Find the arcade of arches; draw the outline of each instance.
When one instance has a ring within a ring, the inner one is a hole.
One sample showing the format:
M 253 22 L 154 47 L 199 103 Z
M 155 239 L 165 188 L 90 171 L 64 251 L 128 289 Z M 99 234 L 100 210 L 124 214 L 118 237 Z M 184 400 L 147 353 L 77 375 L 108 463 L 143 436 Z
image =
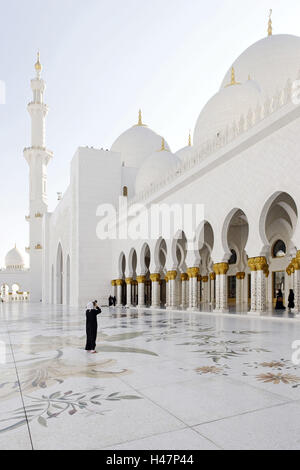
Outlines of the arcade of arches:
M 160 239 L 153 244 L 145 242 L 141 249 L 132 248 L 126 257 L 125 250 L 119 255 L 118 278 L 111 281 L 117 301 L 117 306 L 130 306 L 190 310 L 196 311 L 209 306 L 216 312 L 228 312 L 231 305 L 238 310 L 249 310 L 255 314 L 274 308 L 278 291 L 282 290 L 287 308 L 289 290 L 293 288 L 295 296 L 295 313 L 300 313 L 300 252 L 295 245 L 293 239 L 298 222 L 298 210 L 293 198 L 286 193 L 278 192 L 269 199 L 258 218 L 257 236 L 261 241 L 261 248 L 256 257 L 248 256 L 247 251 L 251 229 L 247 216 L 241 209 L 233 209 L 228 215 L 223 223 L 221 236 L 224 250 L 224 257 L 220 260 L 214 259 L 214 247 L 216 234 L 212 226 L 208 221 L 204 222 L 198 232 L 192 252 L 188 250 L 188 246 L 184 231 L 179 231 L 171 241 Z

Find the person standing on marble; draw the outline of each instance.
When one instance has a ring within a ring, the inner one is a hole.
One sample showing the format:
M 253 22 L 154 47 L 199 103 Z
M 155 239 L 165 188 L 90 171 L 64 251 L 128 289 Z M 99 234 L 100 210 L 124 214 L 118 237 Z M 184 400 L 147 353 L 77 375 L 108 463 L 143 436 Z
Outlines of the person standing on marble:
M 291 288 L 290 291 L 288 299 L 288 307 L 290 313 L 291 311 L 291 310 L 295 308 L 295 297 L 294 292 Z
M 98 325 L 97 319 L 97 315 L 101 313 L 101 310 L 97 304 L 97 300 L 93 302 L 89 302 L 87 306 L 86 315 L 86 329 L 87 339 L 86 346 L 85 350 L 90 353 L 95 354 L 96 352 L 96 344 Z

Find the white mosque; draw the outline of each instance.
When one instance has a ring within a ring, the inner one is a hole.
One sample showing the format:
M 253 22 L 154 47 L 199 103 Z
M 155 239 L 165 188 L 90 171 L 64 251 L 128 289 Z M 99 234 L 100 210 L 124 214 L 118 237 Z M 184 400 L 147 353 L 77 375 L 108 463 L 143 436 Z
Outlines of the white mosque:
M 272 308 L 277 290 L 281 288 L 286 302 L 290 288 L 295 292 L 295 313 L 300 313 L 300 226 L 297 219 L 300 206 L 300 81 L 300 37 L 273 34 L 271 17 L 268 26 L 268 36 L 249 47 L 228 69 L 220 88 L 201 111 L 194 132 L 193 143 L 190 135 L 188 146 L 175 153 L 171 152 L 166 140 L 143 123 L 141 111 L 137 123 L 117 138 L 109 151 L 91 148 L 78 148 L 71 162 L 69 185 L 54 211 L 50 214 L 47 207 L 47 166 L 54 155 L 45 147 L 45 121 L 48 109 L 44 101 L 45 84 L 41 76 L 42 68 L 39 57 L 35 66 L 36 76 L 31 82 L 33 98 L 28 108 L 32 124 L 31 146 L 24 150 L 30 173 L 30 210 L 27 218 L 30 230 L 30 269 L 25 271 L 23 258 L 15 247 L 6 257 L 6 268 L 0 272 L 3 297 L 30 299 L 34 302 L 80 306 L 95 298 L 105 305 L 109 295 L 115 293 L 118 305 L 203 311 L 209 306 L 217 312 L 227 312 L 231 305 L 257 315 Z M 97 229 L 100 218 L 99 206 L 111 205 L 119 212 L 120 202 L 128 204 L 129 210 L 126 220 L 117 221 L 115 229 L 120 231 L 125 223 L 136 227 L 149 217 L 153 205 L 171 206 L 177 204 L 203 205 L 204 217 L 196 228 L 193 243 L 187 243 L 186 219 L 175 218 L 169 238 L 162 233 L 154 237 L 142 236 L 137 239 L 129 236 L 101 239 Z M 12 285 L 19 285 L 18 292 L 27 293 L 13 295 Z M 136 207 L 144 208 L 139 213 Z

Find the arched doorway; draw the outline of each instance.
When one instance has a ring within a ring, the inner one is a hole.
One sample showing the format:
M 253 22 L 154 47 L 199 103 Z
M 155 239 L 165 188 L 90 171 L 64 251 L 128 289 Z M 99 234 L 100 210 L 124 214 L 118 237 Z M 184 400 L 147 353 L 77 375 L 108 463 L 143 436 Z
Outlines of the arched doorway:
M 260 232 L 269 266 L 269 276 L 267 282 L 267 300 L 269 304 L 274 306 L 276 302 L 276 293 L 279 289 L 282 291 L 285 303 L 287 302 L 288 290 L 290 288 L 288 276 L 286 271 L 290 263 L 293 251 L 295 247 L 292 239 L 298 222 L 298 210 L 295 201 L 288 193 L 282 192 L 277 192 L 266 203 L 263 209 L 260 221 Z
M 63 302 L 63 254 L 61 244 L 58 245 L 56 264 L 56 275 L 57 279 L 56 288 L 56 303 L 58 304 L 62 304 Z
M 225 221 L 223 231 L 224 248 L 228 259 L 229 269 L 227 274 L 228 282 L 227 288 L 228 294 L 228 305 L 238 305 L 240 309 L 250 301 L 248 292 L 252 292 L 248 285 L 251 281 L 251 278 L 248 272 L 248 261 L 245 249 L 249 235 L 249 226 L 247 217 L 243 210 L 236 208 L 230 212 Z

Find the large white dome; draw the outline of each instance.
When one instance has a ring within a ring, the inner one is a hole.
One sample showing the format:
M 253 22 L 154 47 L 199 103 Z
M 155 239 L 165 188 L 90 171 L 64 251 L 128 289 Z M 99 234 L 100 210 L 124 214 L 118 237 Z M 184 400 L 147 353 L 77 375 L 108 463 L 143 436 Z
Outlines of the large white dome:
M 145 161 L 139 171 L 136 178 L 136 183 L 135 187 L 136 191 L 136 194 L 140 193 L 148 189 L 163 178 L 164 175 L 173 170 L 181 163 L 180 159 L 174 154 L 169 151 L 165 149 L 163 150 L 157 151 L 150 155 Z
M 201 112 L 195 127 L 194 138 L 194 145 L 197 149 L 208 140 L 221 135 L 225 131 L 227 126 L 232 126 L 234 121 L 238 125 L 240 119 L 242 115 L 247 116 L 250 108 L 254 111 L 258 104 L 262 99 L 262 94 L 257 83 L 252 80 L 248 80 L 242 84 L 238 84 L 240 76 L 236 76 L 237 84 L 228 86 L 222 89 L 210 99 Z
M 260 86 L 262 90 L 271 98 L 275 95 L 277 91 L 281 91 L 285 86 L 288 79 L 295 80 L 298 74 L 300 67 L 300 38 L 292 35 L 271 35 L 257 42 L 244 51 L 234 63 L 233 66 L 240 81 L 245 82 L 249 74 Z M 221 88 L 223 88 L 230 82 L 231 66 L 224 78 Z
M 123 154 L 122 155 L 122 162 L 127 167 L 140 168 L 143 163 L 148 156 L 160 148 L 162 139 L 162 137 L 157 134 L 146 126 L 142 124 L 140 115 L 139 123 L 127 130 L 119 136 L 112 146 L 111 151 Z M 166 142 L 166 148 L 170 150 L 168 145 Z
M 14 248 L 8 252 L 5 258 L 5 267 L 8 269 L 23 269 L 25 264 L 24 261 L 23 257 L 19 250 L 16 247 Z

